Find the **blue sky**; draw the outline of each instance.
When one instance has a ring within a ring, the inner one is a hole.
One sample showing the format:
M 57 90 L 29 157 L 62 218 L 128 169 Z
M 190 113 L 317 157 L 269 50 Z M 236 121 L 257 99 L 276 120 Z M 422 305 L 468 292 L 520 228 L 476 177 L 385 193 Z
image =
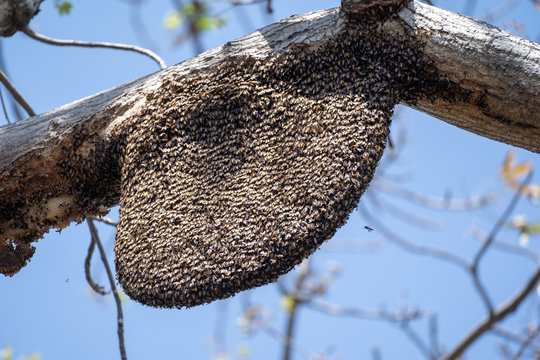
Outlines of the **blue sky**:
M 37 251 L 29 265 L 12 278 L 0 276 L 0 349 L 9 344 L 16 356 L 39 352 L 43 359 L 119 359 L 116 332 L 116 311 L 112 296 L 102 297 L 92 293 L 85 280 L 83 267 L 90 235 L 84 223 L 66 228 L 60 233 L 53 231 L 37 243 Z M 469 258 L 480 243 L 471 235 L 475 227 L 488 232 L 513 195 L 499 177 L 500 166 L 511 147 L 464 131 L 404 107 L 398 107 L 392 136 L 397 136 L 401 128 L 406 128 L 406 141 L 399 161 L 388 168 L 391 175 L 406 175 L 403 186 L 417 193 L 440 197 L 450 192 L 454 198 L 463 198 L 491 193 L 497 196 L 491 205 L 474 211 L 456 212 L 429 210 L 393 196 L 382 195 L 386 200 L 410 213 L 440 222 L 443 228 L 437 230 L 420 229 L 372 206 L 370 213 L 400 235 L 419 244 L 439 246 Z M 347 224 L 310 259 L 313 268 L 323 276 L 329 265 L 339 263 L 341 274 L 323 300 L 346 307 L 397 311 L 404 302 L 429 314 L 438 314 L 440 340 L 448 350 L 486 314 L 469 277 L 461 270 L 438 260 L 412 255 L 383 240 L 376 227 L 371 233 L 363 227 L 372 225 L 355 210 Z M 215 359 L 221 351 L 231 359 L 280 359 L 283 345 L 262 330 L 244 336 L 237 325 L 244 303 L 264 306 L 274 329 L 283 332 L 285 318 L 278 289 L 273 284 L 237 295 L 231 299 L 189 309 L 175 310 L 152 309 L 131 301 L 124 302 L 126 346 L 129 359 Z M 21 34 L 2 40 L 2 52 L 12 81 L 38 114 L 159 70 L 153 61 L 141 55 L 113 50 L 62 48 L 39 43 Z M 398 328 L 381 321 L 333 317 L 302 307 L 299 314 L 296 341 L 312 353 L 330 353 L 332 359 L 370 358 L 372 347 L 379 347 L 383 359 L 418 359 L 422 356 Z M 124 1 L 75 1 L 70 16 L 59 16 L 51 1 L 43 2 L 40 13 L 30 24 L 35 31 L 57 38 L 142 44 L 130 22 L 131 7 Z M 273 5 L 275 12 L 269 16 L 258 6 L 223 12 L 229 20 L 223 30 L 207 33 L 203 38 L 204 49 L 210 49 L 265 25 L 292 15 L 338 6 L 340 1 L 276 1 Z M 494 302 L 498 304 L 515 292 L 529 277 L 535 264 L 523 258 L 492 250 L 484 260 L 481 275 Z M 174 36 L 163 28 L 163 20 L 171 5 L 168 1 L 145 1 L 141 6 L 143 20 L 157 52 L 171 66 L 195 55 L 190 44 L 179 47 L 170 46 Z M 505 16 L 494 21 L 495 25 L 510 29 L 512 23 L 523 23 L 526 36 L 537 40 L 540 33 L 540 15 L 531 1 L 522 0 Z M 531 321 L 538 321 L 538 295 L 534 293 L 504 325 L 515 330 Z M 500 339 L 487 335 L 472 347 L 467 356 L 471 359 L 497 358 Z M 114 229 L 100 223 L 99 230 L 111 263 L 113 258 Z M 540 221 L 539 207 L 523 199 L 513 214 L 526 214 L 531 221 Z M 472 15 L 481 18 L 489 10 L 506 2 L 479 0 Z M 518 161 L 531 161 L 539 173 L 540 156 L 524 150 L 514 149 Z M 100 284 L 107 284 L 103 267 L 95 256 L 91 270 Z M 465 1 L 440 1 L 438 5 L 460 13 L 465 7 Z M 518 245 L 518 233 L 506 228 L 498 238 Z M 426 340 L 428 324 L 422 320 L 412 326 Z M 378 251 L 366 251 L 366 246 L 375 242 L 381 246 Z M 529 246 L 538 249 L 539 237 L 533 237 Z M 109 216 L 117 220 L 118 212 L 115 207 Z M 286 283 L 296 275 L 292 273 L 283 278 Z M 216 346 L 215 335 L 220 334 L 221 343 Z M 532 182 L 540 183 L 540 175 L 535 175 Z

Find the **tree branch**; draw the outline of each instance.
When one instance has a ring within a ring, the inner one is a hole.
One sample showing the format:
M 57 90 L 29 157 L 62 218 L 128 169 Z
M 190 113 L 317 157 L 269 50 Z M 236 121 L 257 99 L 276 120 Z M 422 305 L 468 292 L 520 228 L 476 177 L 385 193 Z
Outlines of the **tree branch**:
M 0 70 L 0 81 L 6 88 L 11 94 L 14 99 L 25 109 L 30 116 L 35 116 L 36 114 L 29 104 L 28 103 L 15 87 L 9 80 L 1 68 Z
M 59 46 L 73 46 L 77 47 L 100 48 L 106 48 L 123 50 L 136 52 L 147 56 L 154 60 L 159 65 L 161 69 L 165 69 L 167 67 L 165 63 L 157 54 L 150 50 L 137 46 L 117 43 L 101 42 L 92 42 L 73 40 L 65 40 L 52 38 L 35 32 L 28 27 L 21 29 L 26 35 L 36 40 L 47 44 Z
M 101 259 L 104 265 L 117 308 L 117 331 L 119 343 L 119 347 L 122 360 L 127 360 L 127 358 L 124 341 L 124 328 L 123 313 L 122 309 L 121 300 L 117 288 L 115 284 L 115 279 L 110 268 L 106 255 L 105 251 L 101 242 L 98 235 L 97 229 L 92 219 L 88 217 L 87 221 L 91 234 L 93 243 L 94 241 L 100 251 Z
M 535 272 L 524 287 L 513 296 L 509 301 L 494 312 L 492 316 L 488 316 L 481 322 L 457 344 L 455 348 L 445 355 L 441 360 L 458 360 L 465 350 L 481 336 L 491 329 L 492 329 L 494 325 L 502 321 L 507 316 L 516 310 L 525 299 L 535 288 L 540 278 L 540 266 L 536 268 Z
M 34 207 L 53 209 L 42 218 L 45 225 L 38 225 L 27 238 L 37 239 L 51 227 L 61 228 L 92 215 L 104 215 L 108 206 L 118 204 L 120 186 L 116 168 L 99 169 L 106 178 L 102 185 L 107 189 L 90 195 L 84 194 L 85 206 L 80 205 L 72 195 L 74 187 L 61 174 L 63 164 L 73 160 L 72 156 L 76 153 L 78 163 L 85 164 L 89 175 L 96 177 L 94 169 L 103 166 L 105 160 L 116 155 L 113 131 L 118 124 L 140 113 L 150 92 L 161 86 L 163 81 L 174 77 L 187 78 L 203 72 L 214 71 L 223 63 L 247 56 L 263 61 L 276 53 L 309 45 L 315 56 L 322 43 L 331 42 L 344 30 L 362 25 L 349 18 L 347 8 L 324 10 L 285 19 L 182 63 L 148 76 L 61 107 L 50 112 L 0 128 L 0 199 L 12 206 L 11 201 L 34 198 L 37 193 L 45 194 Z M 395 16 L 384 22 L 381 28 L 387 36 L 408 35 L 421 44 L 426 56 L 432 59 L 437 71 L 456 83 L 453 99 L 434 93 L 434 99 L 420 98 L 408 105 L 433 115 L 468 130 L 540 153 L 540 45 L 524 40 L 481 22 L 418 2 L 413 1 Z M 20 228 L 10 228 L 6 225 L 0 234 L 2 240 L 20 236 Z M 365 2 L 360 0 L 347 0 L 349 4 Z

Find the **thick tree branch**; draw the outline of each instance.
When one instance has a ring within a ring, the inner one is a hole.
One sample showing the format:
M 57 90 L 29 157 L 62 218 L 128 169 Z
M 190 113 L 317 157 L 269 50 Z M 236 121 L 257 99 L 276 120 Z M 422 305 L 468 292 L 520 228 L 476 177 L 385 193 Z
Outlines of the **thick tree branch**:
M 433 103 L 426 99 L 409 105 L 456 125 L 485 136 L 536 152 L 540 151 L 540 46 L 482 22 L 416 1 L 412 1 L 400 14 L 400 18 L 406 21 L 418 35 L 425 46 L 425 53 L 434 60 L 437 68 L 471 94 L 470 98 L 453 101 L 438 99 Z M 0 171 L 33 150 L 51 148 L 51 138 L 56 138 L 64 131 L 82 122 L 105 121 L 99 127 L 103 130 L 137 112 L 144 102 L 145 95 L 160 84 L 161 80 L 175 74 L 183 76 L 214 68 L 227 59 L 248 55 L 261 59 L 269 57 L 272 53 L 284 50 L 297 43 L 315 44 L 332 39 L 347 24 L 336 8 L 293 17 L 271 25 L 179 64 L 159 72 L 61 107 L 21 123 L 0 128 Z M 402 28 L 396 19 L 385 22 L 385 30 L 389 33 L 403 32 Z M 360 0 L 349 0 L 348 3 L 361 2 Z
M 139 113 L 145 104 L 147 94 L 161 85 L 164 80 L 176 77 L 189 77 L 202 72 L 213 71 L 224 62 L 247 56 L 264 61 L 277 52 L 298 48 L 299 44 L 311 44 L 310 51 L 317 53 L 320 44 L 333 41 L 344 29 L 363 25 L 359 21 L 360 17 L 375 26 L 381 14 L 388 17 L 381 27 L 388 37 L 405 34 L 422 47 L 440 74 L 455 82 L 453 93 L 431 94 L 430 99 L 419 98 L 407 105 L 436 116 L 453 124 L 491 138 L 540 153 L 540 45 L 519 38 L 481 22 L 453 13 L 413 1 L 400 11 L 398 16 L 388 16 L 405 4 L 401 1 L 380 0 L 382 9 L 361 16 L 361 9 L 352 5 L 366 2 L 362 0 L 344 0 L 344 9 L 324 10 L 285 19 L 182 63 L 148 76 L 61 107 L 50 112 L 0 128 L 0 205 L 5 213 L 19 209 L 27 198 L 40 203 L 26 209 L 26 214 L 41 216 L 40 226 L 28 230 L 21 236 L 21 227 L 0 227 L 0 240 L 25 237 L 35 239 L 50 227 L 64 227 L 74 220 L 81 220 L 88 215 L 104 215 L 108 207 L 118 203 L 119 189 L 119 178 L 114 159 L 109 161 L 107 157 L 116 156 L 113 131 L 116 125 Z M 73 195 L 73 186 L 63 174 L 63 166 L 75 163 L 85 164 L 87 169 L 100 167 L 99 171 L 88 171 L 93 177 L 78 187 L 86 190 L 88 181 L 96 183 L 97 173 L 108 177 L 99 177 L 99 188 L 91 187 L 96 193 L 83 192 Z M 27 256 L 32 250 L 20 246 L 19 250 Z M 347 13 L 347 9 L 357 9 L 355 14 Z
M 400 13 L 400 18 L 404 20 L 414 29 L 425 46 L 425 54 L 433 60 L 438 70 L 460 86 L 463 94 L 455 100 L 439 98 L 433 103 L 422 100 L 412 107 L 467 130 L 492 139 L 527 149 L 534 152 L 540 153 L 540 45 L 517 37 L 488 24 L 414 1 Z M 390 21 L 385 26 L 393 26 Z

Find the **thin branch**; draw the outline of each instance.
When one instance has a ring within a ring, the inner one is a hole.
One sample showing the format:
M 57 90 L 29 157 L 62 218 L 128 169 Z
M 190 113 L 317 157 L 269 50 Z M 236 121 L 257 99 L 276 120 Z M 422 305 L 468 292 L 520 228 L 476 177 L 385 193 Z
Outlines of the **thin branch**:
M 481 336 L 494 327 L 494 326 L 516 310 L 526 298 L 535 288 L 540 278 L 540 266 L 536 268 L 536 269 L 533 275 L 521 290 L 516 293 L 509 301 L 494 312 L 492 316 L 488 316 L 483 320 L 460 341 L 457 346 L 444 356 L 441 360 L 454 360 L 459 359 L 466 349 L 467 349 Z
M 439 342 L 438 320 L 436 314 L 433 314 L 429 319 L 429 334 L 430 346 L 434 354 L 438 358 L 441 352 Z
M 404 311 L 397 313 L 393 313 L 382 310 L 347 308 L 335 305 L 328 304 L 318 301 L 308 302 L 307 307 L 312 309 L 332 316 L 341 316 L 354 317 L 362 319 L 375 320 L 381 320 L 389 322 L 398 326 L 399 328 L 420 351 L 428 358 L 432 360 L 436 360 L 436 354 L 427 346 L 413 329 L 408 325 L 412 321 L 417 320 L 423 317 L 423 312 L 416 310 L 408 312 Z
M 483 301 L 488 310 L 490 316 L 493 316 L 493 306 L 486 289 L 482 285 L 478 275 L 478 269 L 481 258 L 483 257 L 499 232 L 514 210 L 521 196 L 522 189 L 529 183 L 532 177 L 532 170 L 527 176 L 519 188 L 515 193 L 505 210 L 499 218 L 490 233 L 487 239 L 476 254 L 470 267 L 470 270 L 473 278 L 473 282 Z
M 288 338 L 284 335 L 275 329 L 271 327 L 267 326 L 267 327 L 262 328 L 263 331 L 275 339 L 285 344 L 288 343 L 292 350 L 293 350 L 302 357 L 306 359 L 320 359 L 315 353 L 313 353 L 308 349 L 299 345 L 293 340 Z
M 453 199 L 449 197 L 442 198 L 440 197 L 432 197 L 416 193 L 397 184 L 380 178 L 373 185 L 375 189 L 394 195 L 404 198 L 414 203 L 422 206 L 439 210 L 444 210 L 459 211 L 475 209 L 481 206 L 485 205 L 493 200 L 494 196 L 490 194 L 477 197 L 472 197 L 468 199 Z
M 430 229 L 441 229 L 442 225 L 440 221 L 433 220 L 429 219 L 416 215 L 412 212 L 403 210 L 401 207 L 395 205 L 391 202 L 387 201 L 381 197 L 377 196 L 374 192 L 369 192 L 366 196 L 378 207 L 382 210 L 389 213 L 399 219 L 409 224 L 414 225 L 421 228 Z
M 7 110 L 4 99 L 1 89 L 0 87 L 0 100 L 3 112 L 5 117 L 8 124 L 12 124 L 11 123 L 9 116 L 7 112 Z
M 419 319 L 423 317 L 423 312 L 416 310 L 409 312 L 392 313 L 384 310 L 348 308 L 326 303 L 319 301 L 314 301 L 306 304 L 308 308 L 333 316 L 352 317 L 369 320 L 382 320 L 393 323 L 400 323 L 404 321 L 410 321 Z
M 164 61 L 156 54 L 152 51 L 138 46 L 124 44 L 104 42 L 92 42 L 73 40 L 66 40 L 51 38 L 35 32 L 28 27 L 26 27 L 21 31 L 28 36 L 38 41 L 57 46 L 74 46 L 78 47 L 101 48 L 107 48 L 123 50 L 136 52 L 147 56 L 151 58 L 156 62 L 157 62 L 161 69 L 165 69 L 167 67 Z
M 113 220 L 107 217 L 103 216 L 91 216 L 92 219 L 106 224 L 109 225 L 116 227 L 118 226 L 118 222 L 116 222 Z
M 124 328 L 123 314 L 120 296 L 116 287 L 114 277 L 110 268 L 106 255 L 105 251 L 102 245 L 98 235 L 97 229 L 94 224 L 93 219 L 87 217 L 87 223 L 89 227 L 93 241 L 98 247 L 101 257 L 101 259 L 104 265 L 115 301 L 117 309 L 117 320 L 119 345 L 121 357 L 122 360 L 127 360 L 127 358 L 124 341 L 124 333 L 123 326 Z
M 473 283 L 483 302 L 487 309 L 489 316 L 493 316 L 494 309 L 491 300 L 487 291 L 481 282 L 479 278 L 478 273 L 475 268 L 471 267 L 470 269 L 473 282 Z
M 506 253 L 513 253 L 527 258 L 536 263 L 540 262 L 540 254 L 528 248 L 501 241 L 494 239 L 491 244 L 492 248 L 497 249 Z M 488 234 L 483 232 L 479 229 L 475 227 L 473 230 L 473 236 L 477 238 L 483 242 L 487 241 Z
M 298 311 L 298 306 L 304 302 L 304 299 L 300 295 L 303 289 L 304 283 L 306 279 L 310 272 L 309 264 L 308 260 L 304 260 L 304 261 L 300 266 L 298 270 L 298 275 L 296 279 L 293 293 L 286 294 L 293 300 L 290 308 L 286 309 L 288 315 L 286 327 L 285 340 L 283 352 L 283 360 L 290 360 L 291 352 L 292 349 L 291 344 L 293 340 L 294 332 L 294 327 L 296 323 Z
M 29 104 L 28 103 L 24 98 L 17 90 L 4 73 L 2 69 L 0 69 L 0 81 L 6 88 L 11 94 L 14 99 L 23 107 L 30 116 L 35 116 L 36 114 Z
M 86 279 L 91 288 L 97 293 L 101 295 L 106 295 L 108 292 L 104 290 L 104 288 L 96 283 L 92 278 L 90 269 L 91 259 L 92 258 L 95 247 L 96 241 L 95 241 L 93 236 L 91 236 L 90 244 L 88 250 L 84 266 Z
M 406 251 L 420 255 L 428 256 L 440 259 L 451 263 L 469 272 L 469 263 L 464 259 L 445 250 L 433 247 L 417 245 L 401 237 L 393 232 L 369 214 L 369 212 L 360 203 L 359 210 L 364 217 L 388 240 Z
M 400 327 L 405 334 L 409 339 L 425 356 L 431 360 L 436 360 L 437 356 L 433 353 L 416 332 L 410 327 L 408 322 L 402 322 Z
M 491 333 L 500 337 L 506 340 L 508 340 L 519 344 L 524 343 L 522 342 L 526 340 L 524 338 L 508 330 L 504 329 L 500 327 L 494 327 L 491 331 Z
M 529 335 L 525 341 L 523 341 L 518 350 L 512 358 L 512 360 L 519 360 L 524 353 L 531 344 L 539 334 L 540 327 L 537 326 L 536 328 L 529 331 Z
M 500 230 L 507 221 L 511 214 L 514 210 L 518 202 L 521 197 L 522 190 L 530 181 L 532 177 L 533 172 L 531 171 L 526 177 L 520 186 L 516 191 L 510 202 L 496 223 L 489 235 L 487 239 L 477 253 L 472 263 L 472 267 L 476 269 L 482 257 L 485 253 L 493 241 Z

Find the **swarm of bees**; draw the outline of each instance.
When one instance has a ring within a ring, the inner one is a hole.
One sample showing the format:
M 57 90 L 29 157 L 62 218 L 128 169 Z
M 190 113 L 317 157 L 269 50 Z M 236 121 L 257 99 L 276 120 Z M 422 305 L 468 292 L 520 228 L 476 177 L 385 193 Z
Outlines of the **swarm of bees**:
M 36 155 L 35 163 L 51 161 L 50 157 L 63 159 L 51 166 L 52 173 L 28 174 L 16 167 L 9 177 L 21 180 L 9 182 L 17 187 L 13 189 L 0 188 L 0 253 L 0 273 L 10 276 L 15 274 L 26 265 L 36 250 L 31 244 L 52 228 L 65 228 L 75 219 L 80 222 L 88 215 L 107 214 L 108 208 L 118 203 L 120 186 L 120 172 L 116 146 L 116 142 L 110 143 L 95 134 L 91 128 L 80 125 L 74 127 L 69 135 L 64 136 L 64 144 L 59 147 L 62 154 L 48 157 L 46 152 Z
M 263 61 L 248 57 L 228 61 L 215 70 L 187 78 L 172 78 L 165 80 L 160 88 L 148 95 L 145 110 L 118 128 L 121 167 L 120 218 L 115 246 L 117 277 L 127 295 L 144 304 L 157 307 L 189 307 L 228 297 L 240 291 L 273 282 L 312 253 L 344 224 L 371 180 L 385 147 L 394 105 L 404 100 L 410 101 L 435 91 L 432 86 L 446 87 L 448 82 L 431 70 L 419 47 L 409 38 L 387 38 L 372 27 L 355 26 L 345 30 L 334 40 L 314 48 L 300 44 Z
M 108 141 L 100 138 L 91 127 L 76 127 L 65 145 L 54 175 L 32 178 L 34 182 L 46 181 L 50 185 L 30 195 L 23 180 L 0 205 L 0 273 L 12 275 L 25 265 L 35 251 L 31 244 L 52 227 L 63 227 L 73 218 L 105 213 L 108 207 L 120 202 L 120 218 L 115 246 L 117 277 L 127 295 L 144 304 L 157 307 L 189 307 L 228 297 L 240 291 L 273 282 L 312 253 L 344 224 L 371 180 L 385 147 L 394 105 L 403 101 L 411 103 L 418 98 L 453 97 L 453 85 L 435 71 L 417 43 L 407 36 L 388 38 L 368 19 L 352 24 L 332 40 L 316 46 L 297 44 L 262 61 L 248 56 L 227 61 L 215 69 L 187 77 L 171 77 L 147 96 L 146 104 L 139 114 L 119 124 Z

